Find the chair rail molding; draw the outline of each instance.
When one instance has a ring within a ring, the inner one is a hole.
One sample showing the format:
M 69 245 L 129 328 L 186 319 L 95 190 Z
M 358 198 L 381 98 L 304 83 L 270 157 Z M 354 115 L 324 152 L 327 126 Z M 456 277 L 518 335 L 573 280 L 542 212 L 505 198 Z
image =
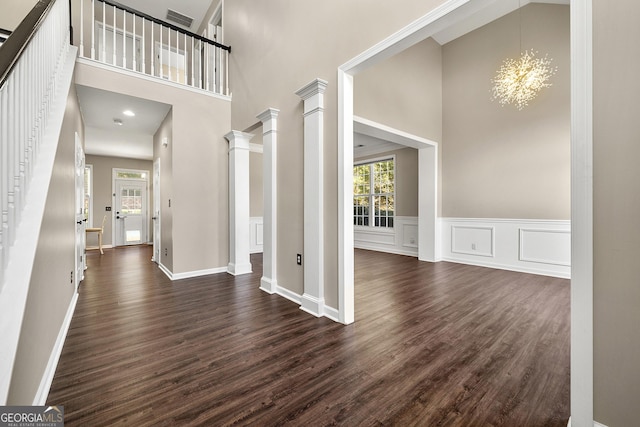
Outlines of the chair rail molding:
M 571 278 L 571 220 L 548 220 L 484 218 L 441 218 L 442 260 L 446 261 L 487 267 L 564 278 Z

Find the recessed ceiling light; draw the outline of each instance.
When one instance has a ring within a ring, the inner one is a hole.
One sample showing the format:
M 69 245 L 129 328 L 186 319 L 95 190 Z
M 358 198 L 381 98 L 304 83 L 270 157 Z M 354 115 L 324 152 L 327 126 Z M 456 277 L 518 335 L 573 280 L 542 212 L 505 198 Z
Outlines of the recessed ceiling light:
M 131 117 L 135 116 L 135 113 L 133 111 L 129 110 L 125 110 L 124 112 L 123 110 L 123 114 L 127 116 Z
M 122 126 L 123 124 L 122 120 L 118 118 L 114 118 L 113 121 L 113 122 L 115 125 Z

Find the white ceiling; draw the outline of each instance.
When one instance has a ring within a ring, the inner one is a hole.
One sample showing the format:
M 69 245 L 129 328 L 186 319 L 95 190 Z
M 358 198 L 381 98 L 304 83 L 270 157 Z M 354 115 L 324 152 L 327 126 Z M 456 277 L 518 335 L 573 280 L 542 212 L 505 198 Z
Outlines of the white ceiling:
M 212 0 L 120 0 L 119 3 L 130 8 L 134 9 L 161 20 L 166 21 L 167 10 L 171 9 L 182 14 L 194 19 L 192 26 L 188 28 L 171 21 L 171 23 L 179 27 L 184 28 L 192 32 L 196 32 L 200 26 L 204 17 L 212 3 Z
M 145 159 L 153 159 L 153 136 L 166 116 L 171 106 L 166 104 L 156 102 L 88 87 L 77 85 L 78 98 L 86 129 L 85 142 L 85 153 L 90 154 L 119 157 Z M 126 109 L 135 112 L 135 117 L 127 117 L 123 113 Z M 122 126 L 114 124 L 114 119 L 122 120 Z
M 391 151 L 399 150 L 407 147 L 392 142 L 367 135 L 356 132 L 354 132 L 354 159 L 363 158 L 361 157 L 369 156 Z

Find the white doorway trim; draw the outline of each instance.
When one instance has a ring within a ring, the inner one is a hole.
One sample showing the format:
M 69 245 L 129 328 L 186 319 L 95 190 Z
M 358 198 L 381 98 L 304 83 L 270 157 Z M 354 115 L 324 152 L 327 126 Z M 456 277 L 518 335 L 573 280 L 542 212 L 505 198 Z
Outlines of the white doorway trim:
M 145 201 L 146 209 L 143 215 L 143 229 L 145 233 L 145 243 L 148 243 L 148 233 L 149 225 L 148 221 L 150 216 L 149 212 L 151 208 L 148 202 L 149 184 L 149 170 L 144 170 L 121 168 L 112 168 L 112 210 L 111 214 L 112 234 L 112 247 L 117 247 L 117 241 L 116 232 L 118 227 L 116 225 L 116 210 L 117 212 L 116 199 L 117 181 L 124 178 L 119 178 L 118 173 L 125 173 L 142 174 L 143 178 L 133 178 L 135 177 L 125 178 L 129 181 L 139 181 L 144 182 L 147 195 Z
M 85 233 L 86 225 L 86 219 L 84 210 L 85 192 L 85 174 L 85 154 L 79 134 L 75 131 L 75 149 L 76 153 L 75 172 L 75 215 L 76 225 L 75 248 L 75 269 L 73 277 L 73 281 L 76 293 L 78 292 L 79 284 L 84 278 L 84 271 L 86 268 L 86 237 Z
M 438 143 L 358 116 L 353 116 L 354 132 L 387 141 L 418 150 L 418 256 L 419 260 L 433 262 L 439 260 L 439 247 L 440 239 L 437 230 Z
M 154 160 L 153 167 L 153 199 L 152 222 L 153 220 L 152 230 L 153 250 L 152 261 L 159 265 L 161 262 L 161 222 L 161 193 L 160 189 L 161 173 L 161 159 L 159 157 Z
M 571 0 L 571 89 L 572 213 L 571 349 L 571 414 L 573 426 L 593 426 L 593 181 L 592 147 L 593 143 L 592 86 L 592 0 Z M 352 201 L 353 129 L 353 77 L 359 72 L 396 54 L 460 20 L 482 10 L 488 2 L 481 0 L 449 0 L 421 18 L 339 67 L 337 71 L 338 76 L 338 242 L 339 320 L 347 325 L 354 321 L 354 277 Z

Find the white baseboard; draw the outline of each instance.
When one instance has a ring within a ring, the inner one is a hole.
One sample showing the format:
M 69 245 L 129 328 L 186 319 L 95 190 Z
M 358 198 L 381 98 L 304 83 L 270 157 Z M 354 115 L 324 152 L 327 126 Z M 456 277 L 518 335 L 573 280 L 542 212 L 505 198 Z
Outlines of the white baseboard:
M 441 259 L 445 261 L 562 278 L 570 278 L 571 238 L 571 225 L 569 220 L 486 219 L 468 218 L 441 218 Z
M 301 301 L 301 305 L 300 309 L 316 317 L 322 317 L 324 314 L 324 299 L 321 300 L 310 295 L 306 293 L 302 295 Z
M 302 300 L 302 296 L 285 288 L 278 286 L 277 285 L 275 292 L 275 294 L 283 297 L 299 305 L 301 304 Z
M 607 427 L 606 425 L 599 423 L 595 421 L 594 422 L 594 427 Z M 572 425 L 571 420 L 571 416 L 568 421 L 567 427 L 571 427 Z
M 302 307 L 304 297 L 298 294 L 280 286 L 276 285 L 275 289 L 273 293 L 274 294 L 282 297 L 301 306 L 300 309 L 313 315 L 317 317 L 322 317 L 326 317 L 340 324 L 339 313 L 337 309 L 324 305 L 323 314 L 319 316 L 314 313 L 309 311 Z M 261 285 L 260 289 L 269 294 L 273 294 L 266 289 L 265 290 Z
M 165 266 L 159 262 L 158 267 L 171 281 L 184 279 L 204 276 L 213 274 L 226 273 L 227 271 L 227 267 L 223 267 L 193 271 L 181 273 L 173 273 Z
M 50 356 L 48 363 L 42 378 L 36 395 L 33 400 L 33 406 L 41 406 L 45 405 L 50 389 L 61 354 L 75 309 L 78 300 L 79 294 L 75 292 L 69 306 Z
M 226 272 L 234 276 L 235 276 L 252 273 L 252 267 L 251 263 L 239 264 L 229 263 L 227 267 Z
M 339 312 L 337 309 L 325 305 L 324 310 L 324 316 L 338 323 L 341 323 L 339 319 Z
M 278 286 L 277 284 L 277 280 L 274 280 L 270 278 L 263 276 L 260 281 L 261 285 L 260 284 L 260 289 L 268 293 L 269 294 L 274 294 L 276 291 Z

